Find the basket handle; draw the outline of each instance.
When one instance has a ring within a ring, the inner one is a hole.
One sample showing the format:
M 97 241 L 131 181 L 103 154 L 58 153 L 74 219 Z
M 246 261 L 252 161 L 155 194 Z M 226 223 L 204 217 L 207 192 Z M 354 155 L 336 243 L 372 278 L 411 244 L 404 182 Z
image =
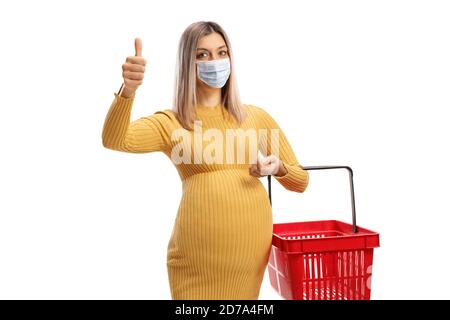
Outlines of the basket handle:
M 305 170 L 316 170 L 337 169 L 345 169 L 348 171 L 349 175 L 350 188 L 351 194 L 352 215 L 353 233 L 357 233 L 356 217 L 355 202 L 354 191 L 353 174 L 353 170 L 348 166 L 307 166 L 303 167 L 301 166 L 299 167 Z M 272 206 L 271 189 L 271 175 L 267 175 L 268 181 L 268 191 L 270 203 Z

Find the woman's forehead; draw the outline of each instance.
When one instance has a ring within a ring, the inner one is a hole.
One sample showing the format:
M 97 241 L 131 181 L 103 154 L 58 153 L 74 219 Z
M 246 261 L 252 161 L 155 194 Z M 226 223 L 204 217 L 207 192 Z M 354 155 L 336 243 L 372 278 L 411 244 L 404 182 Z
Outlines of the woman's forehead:
M 197 50 L 205 49 L 206 50 L 217 49 L 221 48 L 226 47 L 226 44 L 224 40 L 220 34 L 216 33 L 211 33 L 211 34 L 201 37 L 198 41 L 197 46 Z

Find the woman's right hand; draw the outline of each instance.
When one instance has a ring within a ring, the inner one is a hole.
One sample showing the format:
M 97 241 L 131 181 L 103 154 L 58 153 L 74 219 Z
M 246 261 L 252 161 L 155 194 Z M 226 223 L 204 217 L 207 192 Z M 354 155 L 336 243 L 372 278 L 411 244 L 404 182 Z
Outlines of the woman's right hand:
M 140 38 L 135 38 L 135 56 L 127 56 L 126 61 L 122 66 L 122 74 L 124 81 L 122 92 L 122 96 L 132 96 L 140 85 L 142 84 L 144 77 L 145 67 L 146 63 L 146 59 L 142 57 L 142 42 Z

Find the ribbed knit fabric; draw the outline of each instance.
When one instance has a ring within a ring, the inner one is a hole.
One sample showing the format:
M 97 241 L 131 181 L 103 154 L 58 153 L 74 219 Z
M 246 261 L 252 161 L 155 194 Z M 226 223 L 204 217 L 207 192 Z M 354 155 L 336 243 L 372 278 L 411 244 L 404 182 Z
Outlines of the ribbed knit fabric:
M 260 179 L 249 174 L 249 145 L 247 140 L 243 146 L 245 150 L 245 163 L 226 161 L 226 149 L 223 153 L 223 162 L 219 163 L 194 163 L 194 147 L 191 152 L 192 163 L 174 163 L 171 157 L 172 148 L 179 144 L 180 140 L 172 139 L 172 133 L 177 129 L 183 129 L 172 110 L 166 109 L 130 122 L 131 111 L 134 98 L 125 98 L 116 94 L 105 120 L 102 136 L 104 147 L 118 151 L 138 153 L 161 151 L 173 162 L 182 181 L 182 195 L 170 240 L 167 247 L 167 262 L 168 278 L 173 299 L 257 299 L 270 253 L 273 227 L 271 206 L 264 186 Z M 195 110 L 204 135 L 206 129 L 216 128 L 226 138 L 225 129 L 268 129 L 267 137 L 256 135 L 261 148 L 267 147 L 267 154 L 271 154 L 271 140 L 270 129 L 279 129 L 279 157 L 288 171 L 286 175 L 274 178 L 287 189 L 296 192 L 303 192 L 308 184 L 308 173 L 301 168 L 291 147 L 283 132 L 273 118 L 261 108 L 253 105 L 243 105 L 248 116 L 240 127 L 221 104 L 214 107 L 198 105 Z M 210 140 L 205 138 L 201 150 L 205 150 L 214 138 Z M 192 142 L 195 136 L 191 131 Z

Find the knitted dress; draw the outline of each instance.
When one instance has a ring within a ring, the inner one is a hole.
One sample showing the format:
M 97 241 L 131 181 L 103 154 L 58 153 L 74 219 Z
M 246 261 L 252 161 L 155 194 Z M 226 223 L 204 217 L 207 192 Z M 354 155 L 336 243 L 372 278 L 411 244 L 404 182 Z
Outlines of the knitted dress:
M 283 162 L 288 172 L 283 176 L 273 176 L 285 189 L 296 192 L 303 192 L 308 184 L 308 172 L 302 169 L 286 137 L 273 118 L 261 108 L 253 105 L 243 105 L 248 116 L 240 126 L 222 105 L 212 107 L 196 105 L 196 130 L 188 131 L 181 126 L 172 110 L 166 109 L 130 122 L 131 113 L 134 97 L 126 98 L 116 94 L 105 120 L 102 136 L 104 147 L 122 152 L 142 153 L 160 151 L 170 159 L 178 172 L 182 183 L 182 194 L 172 232 L 167 248 L 167 269 L 172 299 L 257 299 L 270 253 L 273 226 L 271 205 L 265 188 L 260 179 L 249 174 L 250 156 L 250 148 L 256 136 L 257 146 L 265 156 L 274 153 L 273 146 L 277 146 L 278 158 Z M 237 132 L 249 133 L 240 145 Z M 278 132 L 278 145 L 273 138 L 272 132 Z M 240 151 L 244 156 L 244 161 L 238 156 Z

